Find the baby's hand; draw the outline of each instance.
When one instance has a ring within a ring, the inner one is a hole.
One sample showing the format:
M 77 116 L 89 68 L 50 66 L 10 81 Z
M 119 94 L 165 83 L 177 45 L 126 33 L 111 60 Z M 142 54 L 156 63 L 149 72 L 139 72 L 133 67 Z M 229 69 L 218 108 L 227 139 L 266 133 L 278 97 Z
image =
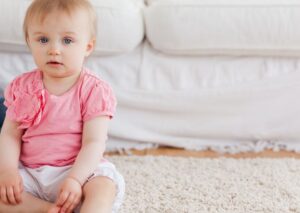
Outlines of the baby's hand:
M 19 170 L 11 169 L 13 170 L 9 170 L 1 171 L 0 176 L 0 198 L 3 203 L 15 205 L 21 203 L 21 195 L 23 191 L 23 184 L 22 179 L 18 171 Z
M 81 200 L 82 193 L 82 189 L 81 185 L 77 180 L 70 177 L 67 177 L 62 184 L 60 188 L 60 192 L 59 192 L 56 204 L 59 207 L 61 207 L 60 213 L 68 213 L 73 211 L 79 203 Z

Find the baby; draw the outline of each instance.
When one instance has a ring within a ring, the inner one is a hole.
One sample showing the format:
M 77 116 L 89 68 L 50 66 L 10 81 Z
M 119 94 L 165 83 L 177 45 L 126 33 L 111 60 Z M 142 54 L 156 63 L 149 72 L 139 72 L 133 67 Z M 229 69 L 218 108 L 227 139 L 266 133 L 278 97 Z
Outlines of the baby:
M 24 32 L 26 41 L 31 51 L 37 68 L 14 79 L 5 90 L 6 117 L 0 135 L 0 212 L 58 212 L 62 213 L 67 212 L 115 212 L 121 205 L 125 188 L 124 180 L 113 164 L 103 158 L 109 122 L 115 112 L 116 100 L 111 88 L 107 83 L 94 75 L 87 69 L 83 67 L 85 60 L 92 52 L 95 46 L 96 28 L 96 17 L 95 12 L 88 0 L 33 0 L 27 11 L 24 22 Z

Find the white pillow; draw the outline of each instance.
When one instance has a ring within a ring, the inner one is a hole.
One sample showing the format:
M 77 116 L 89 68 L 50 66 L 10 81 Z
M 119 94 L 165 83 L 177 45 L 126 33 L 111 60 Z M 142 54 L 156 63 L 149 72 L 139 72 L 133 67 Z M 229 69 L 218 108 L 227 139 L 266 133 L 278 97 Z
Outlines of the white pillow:
M 22 26 L 26 8 L 29 6 L 30 2 L 29 0 L 24 0 L 20 1 L 16 0 L 10 0 L 8 1 L 1 1 L 0 12 L 0 50 L 10 50 L 14 51 L 19 50 L 25 50 L 27 49 L 23 36 L 23 30 Z
M 146 36 L 154 48 L 163 52 L 173 54 L 202 55 L 228 54 L 239 55 L 277 55 L 300 56 L 300 1 L 295 0 L 209 0 L 147 0 L 148 7 L 145 10 Z
M 136 47 L 144 38 L 144 27 L 142 9 L 144 5 L 143 0 L 91 0 L 91 2 L 94 6 L 96 10 L 98 18 L 98 26 L 97 43 L 94 54 L 116 54 L 130 51 Z M 25 12 L 32 0 L 10 0 L 1 2 L 0 12 L 1 16 L 0 21 L 0 50 L 22 51 L 27 49 L 23 36 L 22 26 Z
M 134 49 L 140 44 L 144 37 L 144 23 L 142 11 L 144 4 L 144 0 L 91 0 L 96 9 L 98 17 L 98 29 L 96 51 L 95 53 L 102 54 L 111 54 L 128 52 Z

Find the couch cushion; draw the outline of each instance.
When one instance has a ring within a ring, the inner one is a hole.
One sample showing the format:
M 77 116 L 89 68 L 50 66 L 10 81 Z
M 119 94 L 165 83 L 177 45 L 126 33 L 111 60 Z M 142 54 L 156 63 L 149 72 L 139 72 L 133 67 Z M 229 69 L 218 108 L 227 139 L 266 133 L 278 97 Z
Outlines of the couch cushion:
M 96 50 L 94 54 L 116 54 L 130 51 L 136 47 L 144 38 L 144 26 L 143 22 L 142 9 L 144 5 L 143 0 L 90 0 L 95 7 L 98 17 L 98 30 Z M 23 36 L 22 26 L 25 12 L 31 1 L 32 0 L 10 0 L 1 2 L 0 12 L 1 16 L 0 23 L 0 27 L 1 31 L 0 36 L 0 50 L 23 51 L 27 49 Z
M 300 2 L 296 0 L 249 0 L 245 1 L 237 0 L 187 0 L 183 1 L 177 0 L 147 0 L 148 6 L 145 11 L 145 16 L 147 37 L 153 47 L 165 53 L 178 54 L 204 55 L 215 54 L 256 55 L 279 55 L 300 56 Z

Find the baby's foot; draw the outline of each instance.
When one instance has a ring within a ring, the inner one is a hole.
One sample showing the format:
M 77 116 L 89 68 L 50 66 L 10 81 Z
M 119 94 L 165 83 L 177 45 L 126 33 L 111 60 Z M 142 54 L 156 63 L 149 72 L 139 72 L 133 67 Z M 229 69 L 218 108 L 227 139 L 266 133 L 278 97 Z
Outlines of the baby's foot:
M 47 213 L 59 213 L 60 209 L 61 208 L 55 205 L 53 205 L 48 211 Z

